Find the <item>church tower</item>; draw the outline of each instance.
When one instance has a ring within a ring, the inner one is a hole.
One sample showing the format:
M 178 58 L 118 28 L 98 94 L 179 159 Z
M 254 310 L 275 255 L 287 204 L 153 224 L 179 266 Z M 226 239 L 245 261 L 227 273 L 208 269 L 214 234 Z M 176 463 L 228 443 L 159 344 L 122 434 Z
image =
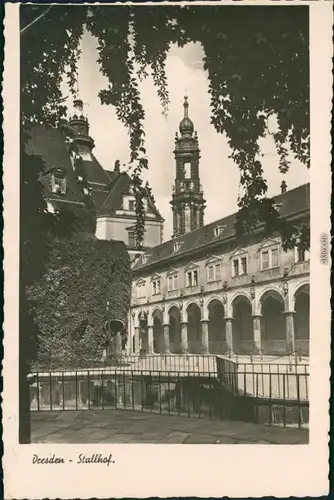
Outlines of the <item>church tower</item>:
M 88 117 L 84 116 L 83 105 L 83 101 L 80 99 L 75 99 L 74 102 L 74 112 L 69 121 L 69 124 L 72 128 L 74 132 L 74 136 L 73 138 L 78 146 L 80 153 L 85 154 L 90 154 L 94 146 L 94 141 L 89 135 L 89 126 Z
M 184 104 L 184 116 L 179 126 L 180 136 L 176 132 L 174 153 L 176 165 L 176 174 L 171 204 L 173 212 L 173 238 L 204 226 L 204 216 L 205 202 L 199 176 L 199 164 L 200 154 L 198 142 L 197 132 L 194 132 L 194 126 L 188 115 L 188 110 L 189 106 L 187 97 L 185 97 Z

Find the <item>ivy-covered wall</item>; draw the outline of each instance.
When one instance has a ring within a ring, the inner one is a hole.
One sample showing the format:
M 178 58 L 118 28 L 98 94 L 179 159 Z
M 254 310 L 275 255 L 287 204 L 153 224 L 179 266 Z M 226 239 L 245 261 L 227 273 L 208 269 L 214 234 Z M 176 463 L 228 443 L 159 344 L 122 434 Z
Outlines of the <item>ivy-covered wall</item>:
M 53 238 L 51 254 L 46 271 L 42 277 L 28 288 L 27 295 L 39 333 L 38 337 L 36 365 L 41 368 L 78 367 L 93 365 L 99 362 L 107 340 L 107 334 L 103 328 L 107 317 L 106 305 L 109 301 L 109 317 L 120 319 L 127 325 L 127 313 L 130 305 L 131 273 L 129 257 L 123 242 L 101 241 L 91 234 L 78 230 L 70 238 Z

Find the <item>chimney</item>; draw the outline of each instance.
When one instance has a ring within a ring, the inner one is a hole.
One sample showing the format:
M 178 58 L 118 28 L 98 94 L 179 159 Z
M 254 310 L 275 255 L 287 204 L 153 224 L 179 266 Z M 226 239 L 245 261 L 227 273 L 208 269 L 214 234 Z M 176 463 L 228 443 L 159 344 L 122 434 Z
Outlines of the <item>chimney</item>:
M 116 173 L 120 173 L 120 162 L 121 161 L 117 160 L 115 162 L 114 168 L 114 172 Z
M 287 189 L 287 185 L 285 181 L 283 180 L 281 184 L 281 194 L 282 194 L 286 193 Z

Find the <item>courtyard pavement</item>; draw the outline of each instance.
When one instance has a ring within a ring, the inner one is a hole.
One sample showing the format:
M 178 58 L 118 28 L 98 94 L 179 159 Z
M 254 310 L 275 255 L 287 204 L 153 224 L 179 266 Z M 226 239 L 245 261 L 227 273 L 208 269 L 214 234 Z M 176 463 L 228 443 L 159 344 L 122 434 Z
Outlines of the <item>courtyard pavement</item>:
M 309 435 L 307 429 L 285 428 L 277 426 L 259 425 L 242 422 L 221 421 L 164 415 L 143 412 L 114 410 L 105 409 L 97 411 L 53 411 L 31 412 L 31 443 L 70 443 L 74 444 L 93 443 L 141 443 L 178 444 L 183 443 L 194 444 L 308 444 Z

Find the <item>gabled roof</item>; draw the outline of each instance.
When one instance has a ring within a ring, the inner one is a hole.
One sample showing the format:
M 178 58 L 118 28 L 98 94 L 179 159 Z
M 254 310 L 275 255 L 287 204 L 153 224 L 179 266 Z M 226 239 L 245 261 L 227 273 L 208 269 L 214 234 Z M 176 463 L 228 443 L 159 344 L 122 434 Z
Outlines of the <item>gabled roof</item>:
M 131 189 L 133 182 L 131 178 L 127 172 L 122 172 L 116 175 L 113 171 L 114 176 L 111 176 L 111 180 L 106 189 L 110 192 L 99 209 L 99 216 L 104 216 L 111 215 L 116 210 L 122 210 L 122 200 L 124 195 L 131 195 Z M 163 220 L 159 212 L 152 201 L 147 194 L 148 205 L 151 212 L 159 219 Z
M 220 244 L 229 239 L 235 237 L 235 225 L 237 213 L 233 214 L 178 237 L 167 241 L 151 249 L 148 253 L 147 259 L 145 263 L 139 261 L 133 266 L 133 271 L 146 268 L 154 264 L 170 259 L 175 255 L 174 248 L 175 241 L 183 241 L 182 248 L 178 251 L 177 256 L 181 258 L 185 254 L 189 252 L 204 248 L 207 246 L 216 242 Z M 277 204 L 280 204 L 280 213 L 282 217 L 290 217 L 296 214 L 309 211 L 310 207 L 310 184 L 308 183 L 273 197 Z M 213 228 L 218 225 L 225 226 L 224 232 L 220 238 L 215 238 Z
M 236 248 L 230 256 L 230 260 L 231 259 L 238 256 L 239 255 L 243 255 L 248 252 L 247 251 L 247 250 L 240 247 Z
M 259 251 L 263 249 L 264 248 L 271 247 L 276 245 L 276 246 L 280 243 L 276 240 L 271 238 L 268 238 L 260 245 L 259 250 Z
M 220 262 L 221 260 L 221 258 L 217 256 L 214 255 L 212 256 L 206 261 L 205 265 L 214 264 L 212 263 Z

